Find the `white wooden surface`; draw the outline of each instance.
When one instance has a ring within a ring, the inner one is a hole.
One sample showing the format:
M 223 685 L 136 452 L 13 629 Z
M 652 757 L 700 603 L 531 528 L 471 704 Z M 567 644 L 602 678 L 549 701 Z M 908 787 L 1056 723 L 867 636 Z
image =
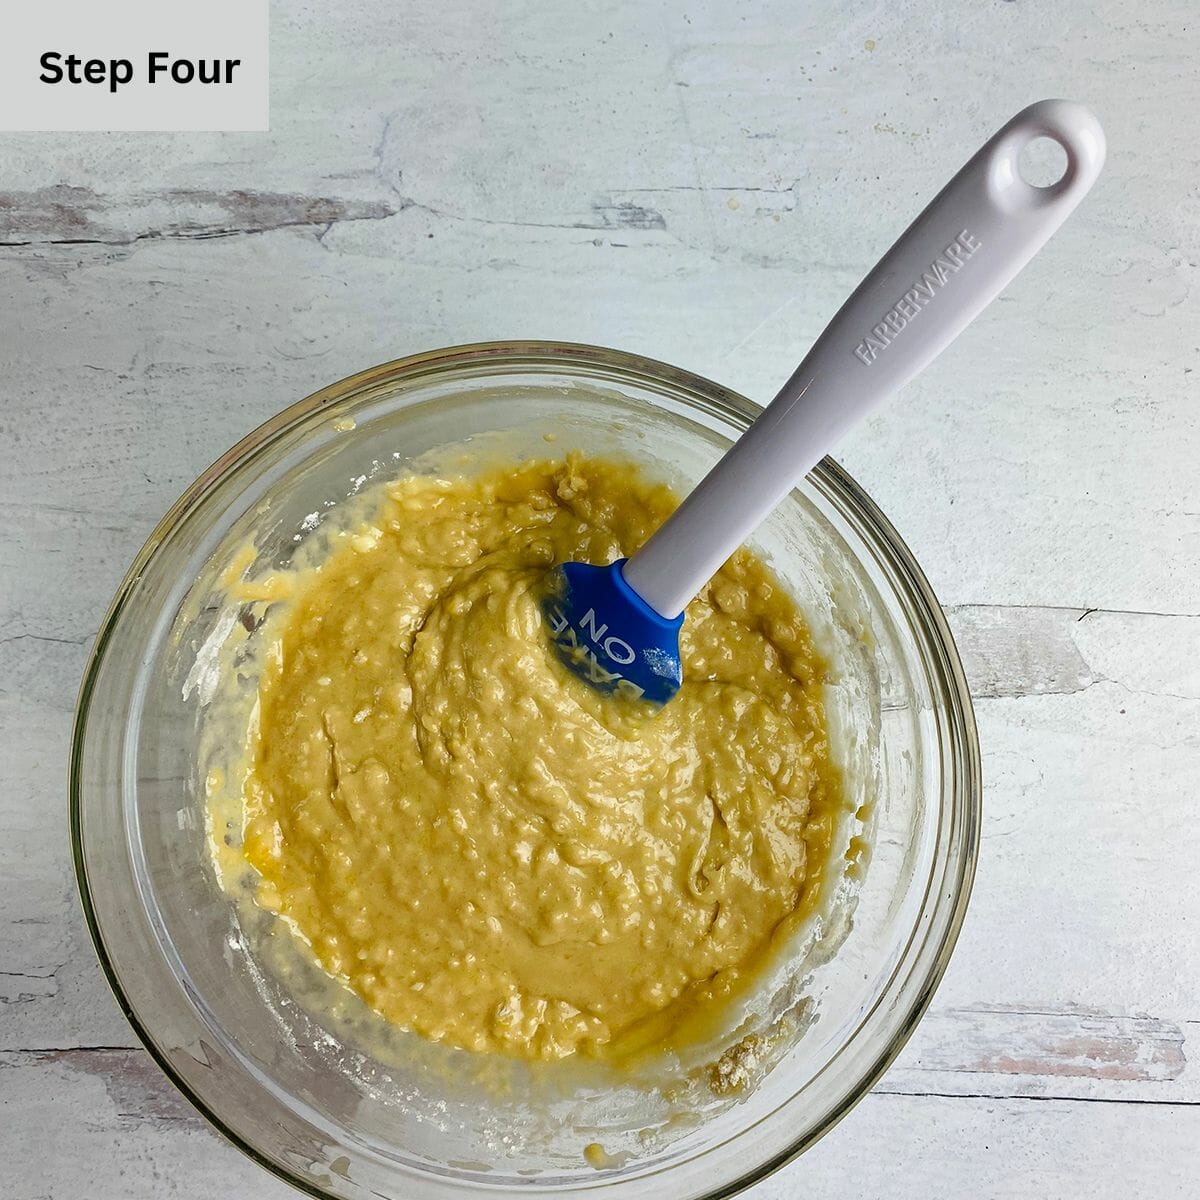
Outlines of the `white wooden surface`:
M 755 1197 L 1192 1197 L 1200 1169 L 1200 413 L 1200 235 L 1200 15 L 1192 0 L 681 2 L 595 0 L 575 5 L 298 1 L 274 6 L 271 134 L 0 136 L 0 397 L 0 1063 L 0 1193 L 15 1198 L 291 1195 L 219 1140 L 165 1084 L 133 1038 L 100 979 L 70 878 L 63 789 L 71 707 L 88 646 L 115 584 L 157 517 L 201 467 L 279 407 L 359 367 L 423 348 L 487 338 L 541 337 L 606 343 L 668 359 L 765 398 L 877 253 L 983 136 L 1028 100 L 1060 93 L 1094 104 L 1110 133 L 1108 173 L 1072 223 L 937 368 L 850 439 L 841 456 L 906 536 L 951 615 L 976 696 L 988 795 L 978 885 L 957 954 L 928 1019 L 880 1088 L 815 1150 L 755 1191 Z

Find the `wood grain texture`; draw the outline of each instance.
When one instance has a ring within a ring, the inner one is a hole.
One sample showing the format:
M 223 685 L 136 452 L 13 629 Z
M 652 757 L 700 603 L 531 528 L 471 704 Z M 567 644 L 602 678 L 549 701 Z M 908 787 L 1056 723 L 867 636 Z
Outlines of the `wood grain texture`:
M 608 343 L 678 363 L 767 398 L 848 290 L 935 188 L 1000 121 L 1032 99 L 1062 93 L 1095 105 L 1111 139 L 1107 173 L 1078 215 L 939 364 L 852 436 L 839 454 L 908 540 L 947 609 L 976 698 L 987 790 L 977 888 L 959 946 L 930 1014 L 879 1089 L 815 1150 L 756 1191 L 756 1196 L 1184 1196 L 1200 1170 L 1200 955 L 1196 779 L 1200 777 L 1200 300 L 1197 296 L 1200 154 L 1188 117 L 1200 96 L 1200 26 L 1187 0 L 941 5 L 901 2 L 673 6 L 604 0 L 552 21 L 539 6 L 349 0 L 336 6 L 274 8 L 271 134 L 4 135 L 0 206 L 0 498 L 8 518 L 0 543 L 0 1151 L 13 1198 L 287 1195 L 207 1130 L 155 1072 L 108 995 L 87 939 L 71 879 L 63 792 L 73 698 L 90 642 L 126 565 L 176 494 L 227 446 L 288 402 L 362 366 L 428 347 L 490 338 L 540 337 Z
M 755 1200 L 791 1200 L 798 1195 L 825 1197 L 858 1196 L 920 1200 L 943 1196 L 978 1195 L 1004 1200 L 1078 1200 L 1082 1181 L 1095 1180 L 1096 1191 L 1130 1200 L 1188 1200 L 1194 1193 L 1194 1147 L 1200 1136 L 1200 1109 L 1197 1105 L 1080 1103 L 1049 1100 L 900 1095 L 876 1090 L 805 1156 L 752 1190 Z M 8 1102 L 6 1135 L 37 1165 L 20 1176 L 13 1200 L 41 1200 L 46 1197 L 118 1197 L 129 1200 L 198 1195 L 279 1200 L 297 1194 L 228 1147 L 200 1119 L 177 1112 L 171 1098 L 138 1091 L 139 1085 L 63 1059 L 20 1063 L 0 1055 L 0 1075 Z
M 0 192 L 0 216 L 3 220 L 4 246 L 65 245 L 126 245 L 143 239 L 224 237 L 298 227 L 323 230 L 340 221 L 377 220 L 397 214 L 400 204 L 248 190 L 168 189 L 116 198 L 102 195 L 87 187 L 58 184 L 31 191 Z

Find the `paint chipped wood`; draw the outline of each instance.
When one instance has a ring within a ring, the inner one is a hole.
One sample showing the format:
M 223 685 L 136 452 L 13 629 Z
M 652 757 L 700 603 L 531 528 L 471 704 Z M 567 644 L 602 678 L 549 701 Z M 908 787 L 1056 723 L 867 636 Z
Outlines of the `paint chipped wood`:
M 920 1200 L 948 1196 L 1077 1200 L 1083 1180 L 1093 1195 L 1123 1200 L 1188 1200 L 1194 1186 L 1194 1150 L 1200 1139 L 1200 1106 L 1185 1104 L 1083 1104 L 1041 1099 L 888 1095 L 872 1093 L 800 1161 L 748 1193 L 756 1200 L 793 1200 L 797 1195 L 886 1197 L 890 1200 Z M 18 1151 L 7 1160 L 6 1199 L 113 1197 L 129 1200 L 200 1196 L 277 1200 L 297 1195 L 228 1146 L 202 1122 L 125 1110 L 127 1099 L 90 1073 L 68 1069 L 60 1062 L 15 1062 L 0 1054 L 0 1089 L 6 1102 L 4 1135 Z
M 396 199 L 368 201 L 242 189 L 228 190 L 175 188 L 153 193 L 111 197 L 87 187 L 57 184 L 34 191 L 0 191 L 0 246 L 17 246 L 95 243 L 121 245 L 144 239 L 175 238 L 203 239 L 264 232 L 296 227 L 327 227 L 341 221 L 378 220 L 395 215 L 402 207 Z
M 937 1008 L 924 1020 L 896 1065 L 883 1082 L 880 1090 L 917 1094 L 1048 1097 L 1091 1100 L 1130 1097 L 1161 1102 L 1200 1103 L 1200 1068 L 1188 1061 L 1200 1052 L 1200 1021 L 1179 1022 L 1141 1014 L 1120 1014 L 1078 1006 L 1050 1009 L 1014 1005 L 977 1007 Z

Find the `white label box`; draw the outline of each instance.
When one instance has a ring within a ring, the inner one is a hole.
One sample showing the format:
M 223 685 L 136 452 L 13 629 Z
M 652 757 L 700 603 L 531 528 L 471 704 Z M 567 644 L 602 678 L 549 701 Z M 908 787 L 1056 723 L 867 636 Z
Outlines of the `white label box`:
M 195 5 L 173 0 L 39 0 L 28 4 L 10 2 L 4 5 L 0 50 L 0 131 L 266 131 L 269 127 L 269 0 L 207 0 Z

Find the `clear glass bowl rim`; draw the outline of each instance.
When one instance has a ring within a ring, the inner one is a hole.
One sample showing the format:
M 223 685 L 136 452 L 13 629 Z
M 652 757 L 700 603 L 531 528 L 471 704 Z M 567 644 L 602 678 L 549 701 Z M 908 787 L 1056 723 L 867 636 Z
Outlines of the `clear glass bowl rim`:
M 191 484 L 158 522 L 123 578 L 98 631 L 83 674 L 75 710 L 69 765 L 69 824 L 74 872 L 88 930 L 108 984 L 137 1038 L 170 1081 L 208 1123 L 250 1159 L 291 1186 L 319 1200 L 336 1200 L 334 1193 L 324 1191 L 264 1155 L 211 1109 L 163 1055 L 125 994 L 108 951 L 89 887 L 86 853 L 82 835 L 83 747 L 95 684 L 109 641 L 138 579 L 168 536 L 233 469 L 243 467 L 291 427 L 369 388 L 386 383 L 401 384 L 478 365 L 498 369 L 561 367 L 578 372 L 597 369 L 608 375 L 670 388 L 675 399 L 745 424 L 753 420 L 762 408 L 738 393 L 693 372 L 645 356 L 583 343 L 524 340 L 465 344 L 427 351 L 382 363 L 336 381 L 283 409 L 232 446 Z M 750 1168 L 745 1174 L 708 1194 L 704 1200 L 721 1200 L 756 1184 L 791 1161 L 832 1129 L 874 1086 L 901 1051 L 928 1007 L 946 968 L 965 917 L 977 863 L 982 814 L 982 774 L 977 730 L 967 681 L 945 616 L 915 557 L 877 505 L 841 466 L 827 456 L 809 474 L 822 490 L 833 495 L 870 532 L 906 591 L 907 610 L 933 653 L 940 702 L 948 720 L 955 766 L 952 811 L 955 875 L 933 900 L 935 908 L 949 909 L 928 970 L 897 1029 L 858 1084 L 816 1130 L 806 1132 L 781 1153 Z

